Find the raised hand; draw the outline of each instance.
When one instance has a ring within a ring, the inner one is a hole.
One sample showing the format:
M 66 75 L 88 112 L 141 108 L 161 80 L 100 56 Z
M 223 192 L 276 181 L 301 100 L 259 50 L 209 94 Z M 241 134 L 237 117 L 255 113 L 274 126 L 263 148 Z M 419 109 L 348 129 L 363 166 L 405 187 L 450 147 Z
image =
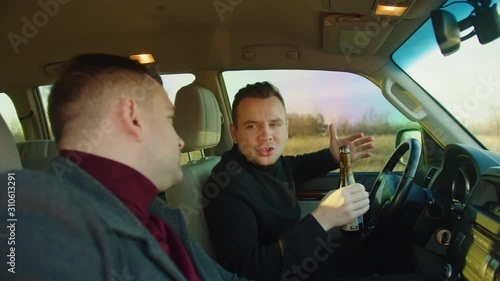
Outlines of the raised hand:
M 339 147 L 345 145 L 349 145 L 350 151 L 350 158 L 352 163 L 358 159 L 365 158 L 372 156 L 370 152 L 365 151 L 374 147 L 374 139 L 370 136 L 366 136 L 362 133 L 356 133 L 344 138 L 338 138 L 336 128 L 334 124 L 329 124 L 330 138 L 330 149 L 334 158 L 336 162 L 339 162 Z

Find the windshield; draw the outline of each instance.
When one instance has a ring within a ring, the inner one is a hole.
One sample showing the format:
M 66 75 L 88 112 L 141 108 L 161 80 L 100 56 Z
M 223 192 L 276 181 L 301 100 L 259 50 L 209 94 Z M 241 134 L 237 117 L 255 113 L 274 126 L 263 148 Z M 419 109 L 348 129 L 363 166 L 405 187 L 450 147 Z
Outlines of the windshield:
M 462 42 L 458 51 L 446 57 L 442 55 L 435 38 L 431 20 L 429 20 L 393 54 L 393 61 L 433 97 L 486 147 L 490 150 L 500 153 L 500 65 L 500 38 L 488 44 L 481 45 L 476 36 Z M 445 9 L 453 14 L 458 22 L 466 17 L 472 12 L 472 6 L 462 1 L 446 7 Z M 460 33 L 462 37 L 471 32 L 471 28 Z M 446 5 L 457 1 L 449 1 Z

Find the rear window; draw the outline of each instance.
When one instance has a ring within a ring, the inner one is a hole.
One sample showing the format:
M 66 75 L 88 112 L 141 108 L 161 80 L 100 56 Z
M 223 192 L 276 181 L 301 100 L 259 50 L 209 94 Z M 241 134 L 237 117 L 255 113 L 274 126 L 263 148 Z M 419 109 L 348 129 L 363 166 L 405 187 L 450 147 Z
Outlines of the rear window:
M 162 79 L 164 88 L 172 103 L 174 103 L 177 92 L 180 88 L 191 83 L 195 80 L 195 76 L 190 73 L 183 73 L 181 74 L 170 74 L 160 75 Z M 53 138 L 52 130 L 50 124 L 48 116 L 48 102 L 52 87 L 52 85 L 48 85 L 44 86 L 39 86 L 38 88 L 41 102 L 42 102 L 44 113 L 45 118 L 48 125 L 51 138 Z
M 0 115 L 2 116 L 6 123 L 16 143 L 25 141 L 24 133 L 15 107 L 12 101 L 8 95 L 4 93 L 0 93 Z
M 187 85 L 192 83 L 195 79 L 194 75 L 190 73 L 182 73 L 180 74 L 168 74 L 160 75 L 162 79 L 164 88 L 168 96 L 172 103 L 174 103 L 177 92 L 180 88 Z M 45 118 L 48 125 L 50 135 L 52 139 L 54 138 L 50 124 L 48 116 L 48 101 L 52 87 L 52 85 L 45 86 L 40 86 L 39 88 L 40 100 L 42 101 L 44 113 Z M 191 153 L 192 160 L 200 159 L 201 157 L 201 151 Z M 182 164 L 189 162 L 189 157 L 187 153 L 183 153 L 181 160 Z

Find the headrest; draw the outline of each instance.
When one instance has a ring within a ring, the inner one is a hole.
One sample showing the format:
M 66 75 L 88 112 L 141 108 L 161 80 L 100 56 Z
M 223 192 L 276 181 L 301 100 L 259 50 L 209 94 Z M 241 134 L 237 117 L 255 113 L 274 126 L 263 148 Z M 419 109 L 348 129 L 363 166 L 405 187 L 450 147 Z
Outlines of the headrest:
M 20 159 L 17 148 L 15 144 L 14 139 L 6 123 L 0 114 L 0 156 L 1 154 L 0 161 L 0 173 L 8 171 L 21 169 L 22 167 Z
M 189 152 L 214 147 L 219 143 L 221 135 L 221 113 L 216 98 L 210 90 L 193 84 L 190 84 L 181 88 L 177 93 L 175 100 L 175 107 L 176 117 L 174 120 L 174 126 L 180 137 L 184 140 L 185 144 L 182 152 Z
M 24 168 L 27 168 L 39 170 L 45 170 L 49 165 L 53 157 L 58 156 L 58 149 L 55 141 L 49 140 L 33 140 L 29 141 L 17 143 L 17 145 L 20 155 L 21 161 Z

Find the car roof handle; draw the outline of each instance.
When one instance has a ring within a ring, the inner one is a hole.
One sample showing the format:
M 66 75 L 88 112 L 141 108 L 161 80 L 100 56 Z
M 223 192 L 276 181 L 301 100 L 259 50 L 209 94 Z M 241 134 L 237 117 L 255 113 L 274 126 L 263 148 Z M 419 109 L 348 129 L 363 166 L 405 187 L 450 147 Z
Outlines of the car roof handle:
M 427 116 L 427 114 L 423 107 L 421 103 L 417 100 L 405 89 L 397 83 L 390 79 L 386 79 L 382 82 L 381 89 L 384 97 L 404 115 L 410 120 L 416 122 L 421 120 Z

